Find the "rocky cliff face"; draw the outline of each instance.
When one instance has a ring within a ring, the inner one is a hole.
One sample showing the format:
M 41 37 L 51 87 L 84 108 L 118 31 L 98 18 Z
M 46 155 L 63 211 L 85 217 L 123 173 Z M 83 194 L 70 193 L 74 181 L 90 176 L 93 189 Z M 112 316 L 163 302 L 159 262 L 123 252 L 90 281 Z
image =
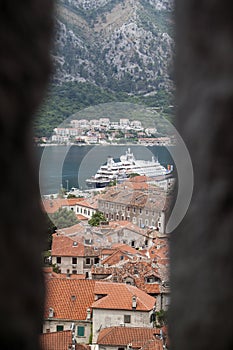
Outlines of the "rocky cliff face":
M 55 48 L 53 53 L 56 69 L 55 82 L 59 84 L 68 81 L 90 82 L 102 87 L 117 91 L 123 91 L 134 94 L 154 94 L 159 88 L 170 92 L 173 87 L 170 74 L 174 47 L 174 41 L 172 37 L 173 29 L 173 22 L 172 18 L 173 0 L 61 0 L 57 11 Z

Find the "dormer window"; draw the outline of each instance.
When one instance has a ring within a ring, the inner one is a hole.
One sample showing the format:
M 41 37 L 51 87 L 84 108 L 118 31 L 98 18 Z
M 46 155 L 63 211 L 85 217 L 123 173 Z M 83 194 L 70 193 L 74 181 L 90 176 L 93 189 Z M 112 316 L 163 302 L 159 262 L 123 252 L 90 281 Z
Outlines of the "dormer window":
M 149 283 L 156 283 L 157 281 L 157 284 L 160 280 L 158 277 L 154 276 L 150 276 L 146 278 L 146 282 Z

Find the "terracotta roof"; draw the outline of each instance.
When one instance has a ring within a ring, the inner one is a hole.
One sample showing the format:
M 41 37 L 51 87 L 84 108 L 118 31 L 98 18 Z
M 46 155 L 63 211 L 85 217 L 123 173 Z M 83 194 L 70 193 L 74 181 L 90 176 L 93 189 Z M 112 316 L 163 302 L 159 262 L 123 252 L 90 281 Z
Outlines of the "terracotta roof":
M 156 283 L 152 283 L 150 284 L 145 284 L 144 286 L 144 290 L 147 292 L 145 293 L 152 294 L 159 294 L 160 292 L 160 285 Z
M 68 199 L 62 198 L 63 199 L 59 198 L 55 199 L 43 199 L 42 203 L 42 207 L 44 211 L 50 214 L 54 213 L 60 208 L 66 206 L 73 206 L 75 205 L 83 199 L 81 198 L 72 198 Z
M 53 236 L 51 254 L 51 256 L 58 256 L 79 257 L 83 257 L 84 255 L 84 245 L 81 243 L 69 237 L 62 235 L 57 235 L 56 232 Z
M 101 255 L 110 255 L 117 250 L 110 248 L 103 248 L 101 252 Z
M 49 313 L 49 308 L 52 308 L 54 311 L 54 318 L 57 319 L 82 320 L 85 320 L 87 315 L 87 308 L 91 306 L 94 301 L 94 291 L 95 281 L 91 280 L 85 280 L 63 279 L 51 279 L 46 281 L 46 291 L 45 310 L 44 317 L 48 319 Z
M 90 350 L 91 348 L 91 346 L 86 344 L 76 344 L 75 346 L 75 350 Z
M 78 203 L 76 203 L 80 206 L 87 208 L 93 209 L 97 209 L 98 205 L 97 201 L 95 200 L 96 201 L 87 200 L 83 200 L 81 201 Z
M 116 249 L 116 248 L 122 251 L 122 252 L 126 252 L 134 255 L 138 254 L 141 255 L 145 256 L 144 255 L 140 250 L 136 250 L 136 249 L 126 244 L 120 243 L 116 243 L 112 245 L 112 248 Z
M 116 229 L 120 230 L 121 229 L 128 229 L 135 232 L 140 234 L 144 235 L 148 232 L 146 230 L 141 228 L 129 221 L 125 220 L 121 221 L 120 220 L 118 221 L 110 221 L 107 227 L 108 228 L 116 230 Z M 106 226 L 103 226 L 103 228 L 106 228 Z M 110 235 L 113 232 L 109 232 Z
M 158 211 L 164 210 L 167 206 L 168 200 L 166 192 L 160 188 L 156 186 L 152 185 L 146 190 L 140 190 L 134 189 L 134 183 L 127 182 L 127 184 L 120 185 L 116 187 L 112 187 L 105 192 L 99 197 L 99 201 L 106 201 L 110 202 L 138 207 L 143 207 L 147 208 L 151 210 Z
M 130 259 L 127 253 L 123 252 L 120 250 L 115 250 L 111 255 L 107 257 L 103 260 L 101 262 L 102 265 L 114 265 L 118 263 L 123 260 L 128 260 Z
M 40 335 L 40 340 L 41 350 L 67 350 L 72 343 L 72 336 L 71 331 L 66 331 L 57 332 L 49 333 L 45 333 Z
M 136 345 L 136 342 L 141 347 L 146 344 L 150 340 L 155 340 L 155 336 L 160 334 L 159 330 L 155 328 L 135 327 L 109 327 L 111 328 L 106 328 L 100 331 L 97 342 L 99 345 L 120 346 L 126 346 L 129 344 Z
M 56 278 L 60 278 L 67 279 L 67 278 L 72 279 L 85 280 L 86 278 L 85 274 L 69 274 L 69 276 L 66 275 L 68 274 L 64 274 L 60 273 L 61 274 L 57 274 Z
M 146 293 L 136 287 L 129 285 L 121 283 L 96 282 L 94 292 L 97 295 L 104 295 L 102 298 L 96 301 L 92 304 L 92 308 L 105 309 L 131 310 L 132 310 L 132 297 L 136 295 L 137 303 L 136 310 L 141 311 L 148 311 L 152 310 L 155 304 L 156 300 L 154 297 L 150 296 Z
M 88 218 L 81 214 L 77 214 L 76 216 L 78 220 L 82 221 L 89 220 Z
M 79 224 L 76 224 L 72 226 L 66 228 L 60 229 L 59 228 L 56 232 L 59 234 L 63 234 L 68 235 L 79 233 L 84 233 L 85 231 L 85 229 L 82 224 L 78 223 Z
M 134 183 L 143 182 L 147 182 L 149 178 L 147 176 L 143 175 L 138 175 L 140 176 L 135 176 L 129 179 L 128 181 L 131 182 L 136 182 Z
M 150 340 L 140 349 L 143 350 L 163 350 L 163 344 L 162 340 L 158 339 L 154 339 L 156 340 Z

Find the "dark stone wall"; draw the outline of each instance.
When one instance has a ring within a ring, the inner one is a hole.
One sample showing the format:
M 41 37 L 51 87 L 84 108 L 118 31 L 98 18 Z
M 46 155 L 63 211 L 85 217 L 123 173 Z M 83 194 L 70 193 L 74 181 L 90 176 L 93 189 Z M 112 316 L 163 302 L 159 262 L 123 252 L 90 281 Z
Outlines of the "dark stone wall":
M 52 0 L 0 0 L 0 141 L 0 162 L 1 166 L 0 177 L 1 186 L 0 197 L 0 321 L 0 349 L 39 349 L 37 335 L 39 331 L 42 317 L 44 289 L 41 268 L 41 253 L 44 242 L 44 228 L 42 216 L 40 209 L 40 199 L 37 176 L 32 140 L 32 116 L 41 100 L 46 86 L 51 69 L 49 53 L 52 31 Z
M 233 138 L 232 134 L 233 126 L 233 2 L 229 0 L 176 0 L 176 24 L 177 28 L 176 47 L 176 61 L 175 66 L 176 74 L 178 111 L 176 120 L 178 129 L 183 137 L 190 152 L 194 169 L 194 191 L 191 205 L 185 219 L 172 235 L 171 250 L 171 274 L 172 296 L 170 314 L 170 331 L 172 350 L 225 350 L 233 348 L 233 234 Z

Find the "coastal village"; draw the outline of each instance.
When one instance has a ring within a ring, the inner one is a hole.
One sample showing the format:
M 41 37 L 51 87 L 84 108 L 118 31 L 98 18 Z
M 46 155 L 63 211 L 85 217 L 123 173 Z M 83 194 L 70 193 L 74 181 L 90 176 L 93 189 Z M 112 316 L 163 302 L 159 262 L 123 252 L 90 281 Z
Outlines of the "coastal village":
M 50 139 L 44 137 L 40 140 L 34 140 L 40 144 L 42 140 L 42 145 L 60 144 L 64 145 L 77 144 L 75 145 L 114 144 L 124 144 L 128 143 L 146 146 L 151 146 L 155 145 L 164 146 L 171 146 L 175 144 L 175 136 L 169 136 L 161 134 L 156 127 L 145 127 L 141 121 L 137 120 L 130 120 L 126 118 L 122 118 L 117 121 L 112 121 L 108 118 L 101 118 L 97 119 L 93 119 L 89 120 L 85 119 L 72 119 L 68 125 L 55 128 Z
M 159 186 L 149 177 L 136 175 L 126 179 L 123 183 L 111 185 L 99 190 L 79 191 L 77 197 L 73 191 L 56 197 L 47 195 L 43 199 L 43 210 L 51 217 L 60 210 L 74 215 L 78 222 L 68 227 L 56 228 L 52 235 L 51 248 L 44 257 L 44 270 L 46 289 L 46 297 L 43 328 L 40 338 L 42 350 L 64 349 L 117 350 L 156 350 L 169 349 L 169 341 L 167 331 L 167 312 L 170 298 L 169 277 L 169 237 L 166 233 L 166 227 L 173 196 L 174 179 L 169 178 L 169 186 Z

